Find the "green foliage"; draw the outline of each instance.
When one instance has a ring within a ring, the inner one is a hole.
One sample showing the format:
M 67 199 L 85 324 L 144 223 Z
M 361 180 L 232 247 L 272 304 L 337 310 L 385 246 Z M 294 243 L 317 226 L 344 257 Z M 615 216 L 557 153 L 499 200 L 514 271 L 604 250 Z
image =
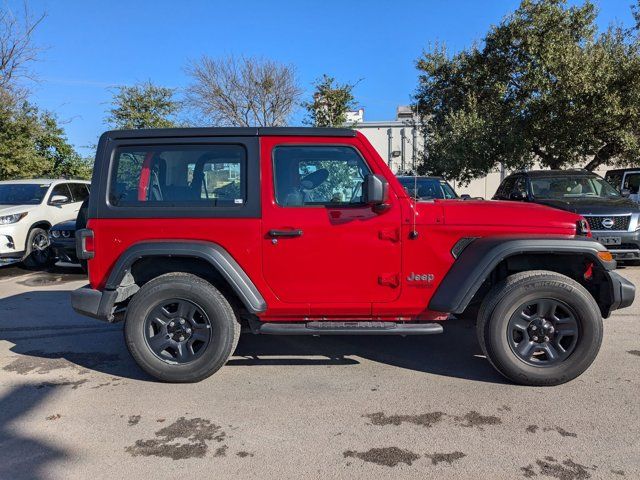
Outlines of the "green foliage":
M 307 117 L 304 122 L 315 127 L 344 127 L 347 119 L 346 116 L 347 112 L 356 108 L 355 98 L 353 95 L 353 90 L 356 84 L 340 84 L 336 82 L 335 78 L 325 75 L 314 84 L 315 88 L 312 102 L 303 102 L 302 106 L 307 110 Z
M 640 46 L 637 25 L 629 30 L 615 25 L 598 35 L 595 7 L 588 1 L 581 5 L 568 6 L 566 0 L 524 0 L 515 12 L 489 31 L 482 43 L 450 56 L 443 46 L 437 46 L 424 54 L 417 64 L 420 74 L 416 99 L 427 139 L 420 173 L 438 174 L 465 182 L 489 172 L 500 162 L 508 169 L 522 168 L 538 160 L 543 167 L 558 168 L 581 166 L 592 169 L 604 164 L 610 165 L 637 162 L 640 157 Z
M 174 99 L 175 89 L 157 86 L 148 81 L 134 86 L 122 86 L 117 88 L 112 102 L 113 106 L 109 111 L 108 122 L 114 129 L 168 128 L 176 126 L 174 118 L 180 109 L 180 104 Z
M 91 174 L 92 162 L 81 158 L 68 142 L 63 130 L 59 125 L 55 117 L 50 112 L 39 112 L 36 107 L 25 101 L 17 103 L 6 95 L 0 107 L 0 180 L 23 178 L 50 177 L 89 178 Z

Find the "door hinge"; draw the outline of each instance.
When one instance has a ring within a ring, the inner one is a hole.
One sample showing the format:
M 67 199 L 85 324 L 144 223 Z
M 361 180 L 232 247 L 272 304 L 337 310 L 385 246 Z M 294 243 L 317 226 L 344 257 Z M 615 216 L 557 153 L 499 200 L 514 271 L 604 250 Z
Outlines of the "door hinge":
M 378 277 L 378 283 L 383 286 L 388 286 L 392 288 L 395 288 L 399 286 L 399 275 L 394 273 L 395 274 L 384 274 Z
M 379 239 L 384 240 L 388 240 L 392 242 L 396 242 L 399 241 L 400 236 L 399 231 L 400 230 L 396 228 L 393 228 L 389 229 L 384 229 L 380 231 L 379 232 Z

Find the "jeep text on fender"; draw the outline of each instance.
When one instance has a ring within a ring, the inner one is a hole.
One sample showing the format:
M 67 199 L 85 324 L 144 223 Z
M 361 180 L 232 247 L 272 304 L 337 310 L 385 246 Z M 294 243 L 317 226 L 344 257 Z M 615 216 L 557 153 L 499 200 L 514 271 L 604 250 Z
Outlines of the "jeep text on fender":
M 127 346 L 139 365 L 150 374 L 165 381 L 186 382 L 202 380 L 220 368 L 232 354 L 243 324 L 253 333 L 301 335 L 365 334 L 370 335 L 414 335 L 439 333 L 448 314 L 477 316 L 479 342 L 490 361 L 503 375 L 521 384 L 548 385 L 563 383 L 581 374 L 595 360 L 602 338 L 602 317 L 633 302 L 635 287 L 613 271 L 615 263 L 604 247 L 591 239 L 587 223 L 578 215 L 537 205 L 501 202 L 447 200 L 419 201 L 411 199 L 363 135 L 347 129 L 263 128 L 206 128 L 106 132 L 100 140 L 94 170 L 87 228 L 77 233 L 78 257 L 88 260 L 90 285 L 71 294 L 74 310 L 108 322 L 124 319 Z

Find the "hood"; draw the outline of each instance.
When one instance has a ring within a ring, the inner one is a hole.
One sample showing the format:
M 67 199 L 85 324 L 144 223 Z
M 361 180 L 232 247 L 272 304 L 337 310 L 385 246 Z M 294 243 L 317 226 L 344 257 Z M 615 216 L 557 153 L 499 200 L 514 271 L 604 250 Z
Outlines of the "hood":
M 580 198 L 556 199 L 535 199 L 536 203 L 549 206 L 555 208 L 572 212 L 582 215 L 603 215 L 626 214 L 640 212 L 640 205 L 628 198 L 603 198 L 595 197 L 591 198 L 585 197 Z
M 551 230 L 575 230 L 576 222 L 580 219 L 579 215 L 550 208 L 545 206 L 529 203 L 506 201 L 476 201 L 470 200 L 464 201 L 444 200 L 437 202 L 443 207 L 444 225 L 452 225 L 485 226 L 512 228 L 539 228 Z
M 76 229 L 76 220 L 70 220 L 62 222 L 61 222 L 52 226 L 50 230 L 68 230 L 75 231 Z
M 40 205 L 0 205 L 0 216 L 2 216 L 22 213 L 32 211 Z

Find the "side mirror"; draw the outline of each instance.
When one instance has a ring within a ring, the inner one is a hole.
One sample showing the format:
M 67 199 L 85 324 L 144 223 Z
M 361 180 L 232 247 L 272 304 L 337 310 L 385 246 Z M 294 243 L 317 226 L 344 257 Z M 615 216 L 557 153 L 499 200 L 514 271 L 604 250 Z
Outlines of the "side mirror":
M 61 195 L 53 195 L 50 200 L 51 205 L 58 205 L 65 204 L 69 202 L 69 198 L 67 196 Z
M 385 205 L 388 200 L 389 194 L 389 186 L 387 180 L 382 175 L 374 174 L 367 174 L 363 182 L 363 200 L 367 205 L 376 206 Z
M 631 194 L 631 190 L 629 189 L 622 189 L 621 191 L 621 195 L 624 197 L 629 197 Z
M 471 198 L 472 197 L 468 194 L 461 194 L 460 197 L 462 200 L 470 200 Z
M 513 201 L 525 201 L 527 200 L 527 196 L 525 192 L 521 191 L 515 191 L 510 194 L 509 199 Z

